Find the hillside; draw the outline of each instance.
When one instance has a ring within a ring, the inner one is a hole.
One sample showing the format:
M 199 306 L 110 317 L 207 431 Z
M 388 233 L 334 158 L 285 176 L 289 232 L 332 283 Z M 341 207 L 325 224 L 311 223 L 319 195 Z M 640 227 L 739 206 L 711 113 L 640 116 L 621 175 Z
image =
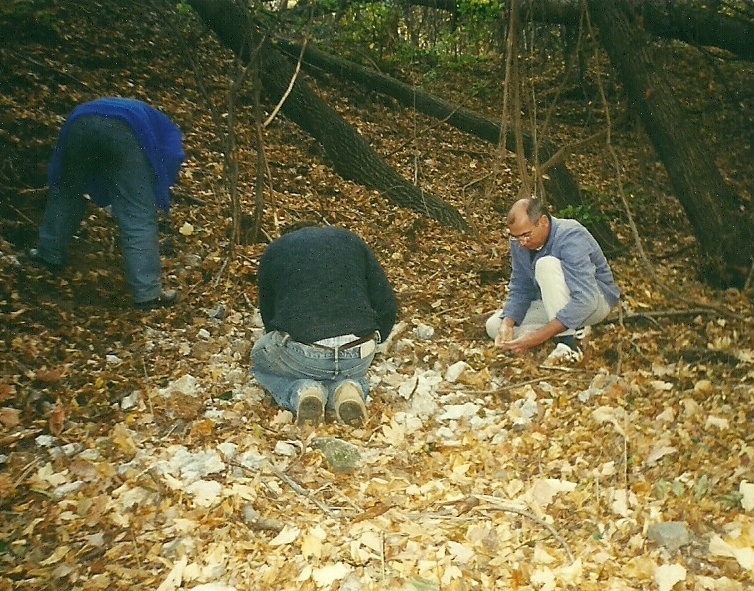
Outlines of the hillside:
M 332 174 L 312 141 L 280 116 L 264 133 L 271 177 L 263 226 L 267 239 L 292 220 L 311 218 L 347 227 L 369 243 L 384 266 L 400 302 L 400 325 L 373 366 L 369 424 L 356 432 L 332 422 L 312 433 L 300 432 L 248 376 L 248 352 L 259 333 L 254 273 L 265 243 L 244 244 L 229 255 L 230 214 L 217 131 L 170 16 L 153 6 L 101 0 L 95 3 L 53 1 L 51 19 L 17 24 L 0 44 L 0 149 L 0 525 L 0 591 L 22 589 L 213 589 L 402 589 L 408 591 L 485 589 L 672 589 L 742 590 L 750 587 L 754 570 L 754 339 L 752 302 L 737 291 L 713 291 L 695 281 L 694 240 L 641 129 L 628 123 L 612 138 L 643 246 L 663 286 L 652 284 L 616 188 L 613 160 L 596 144 L 567 161 L 585 191 L 597 198 L 628 252 L 612 262 L 624 306 L 593 332 L 582 365 L 568 372 L 541 367 L 547 349 L 517 359 L 495 351 L 484 336 L 484 320 L 502 301 L 508 269 L 502 218 L 517 193 L 515 156 L 502 157 L 490 146 L 379 98 L 309 82 L 403 174 L 455 205 L 478 230 L 480 239 L 453 232 Z M 187 157 L 163 234 L 164 278 L 181 293 L 176 308 L 145 313 L 130 309 L 114 223 L 106 213 L 92 208 L 72 247 L 70 264 L 59 278 L 30 263 L 23 253 L 34 244 L 46 197 L 45 170 L 60 124 L 75 104 L 103 95 L 134 96 L 160 107 L 182 128 Z M 233 60 L 208 34 L 192 43 L 214 106 L 223 113 Z M 242 202 L 252 208 L 256 156 L 249 91 L 236 111 Z M 602 117 L 578 100 L 564 102 L 553 122 L 553 137 L 579 139 L 598 131 Z M 460 101 L 485 69 L 459 68 L 427 81 L 429 91 Z M 741 113 L 724 101 L 713 115 L 700 114 L 700 129 L 723 120 L 716 142 L 732 141 Z M 471 100 L 475 109 L 494 115 L 499 109 L 498 72 L 488 71 L 491 80 Z M 354 468 L 339 472 L 327 454 L 338 443 L 360 456 Z M 754 180 L 745 172 L 730 180 L 750 192 Z M 733 158 L 747 154 L 743 139 L 724 153 Z M 556 85 L 554 69 L 542 73 L 542 88 Z

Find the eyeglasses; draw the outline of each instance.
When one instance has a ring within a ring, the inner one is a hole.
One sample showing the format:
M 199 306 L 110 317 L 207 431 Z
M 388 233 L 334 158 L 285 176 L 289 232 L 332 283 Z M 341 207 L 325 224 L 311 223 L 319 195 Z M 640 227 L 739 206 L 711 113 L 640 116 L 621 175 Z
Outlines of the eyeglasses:
M 533 233 L 539 224 L 539 219 L 534 225 L 531 230 L 517 235 L 513 235 L 508 229 L 507 233 L 509 240 L 514 240 L 520 243 L 527 242 L 532 238 Z

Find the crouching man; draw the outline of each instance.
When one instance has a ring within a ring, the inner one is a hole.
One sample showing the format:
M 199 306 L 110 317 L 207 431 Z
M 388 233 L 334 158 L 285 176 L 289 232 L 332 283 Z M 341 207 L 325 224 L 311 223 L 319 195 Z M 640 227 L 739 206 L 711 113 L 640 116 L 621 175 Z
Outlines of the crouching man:
M 568 365 L 580 362 L 584 354 L 575 342 L 590 326 L 603 321 L 619 299 L 619 290 L 614 281 L 611 270 L 599 245 L 592 235 L 577 220 L 556 218 L 550 215 L 540 200 L 530 198 L 517 201 L 510 209 L 507 220 L 512 270 L 509 285 L 509 290 L 502 309 L 497 311 L 486 321 L 486 331 L 497 347 L 519 355 L 552 339 L 556 346 L 544 362 L 548 365 Z
M 316 426 L 323 420 L 326 407 L 332 409 L 341 421 L 357 428 L 367 420 L 366 405 L 368 382 L 365 376 L 375 354 L 376 345 L 390 333 L 396 318 L 397 302 L 384 272 L 370 248 L 359 238 L 348 230 L 332 227 L 305 227 L 285 233 L 268 245 L 258 264 L 258 295 L 260 312 L 266 333 L 255 344 L 251 353 L 251 373 L 259 384 L 270 393 L 277 404 L 295 414 L 298 426 Z

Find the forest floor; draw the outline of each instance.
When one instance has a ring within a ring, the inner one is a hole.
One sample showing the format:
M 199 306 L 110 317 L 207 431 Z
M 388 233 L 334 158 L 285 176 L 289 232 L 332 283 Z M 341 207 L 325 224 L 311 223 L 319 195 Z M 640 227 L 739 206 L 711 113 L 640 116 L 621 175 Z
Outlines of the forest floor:
M 754 570 L 754 307 L 737 290 L 715 291 L 695 280 L 695 239 L 640 128 L 626 126 L 612 135 L 625 187 L 646 255 L 640 256 L 617 190 L 614 162 L 600 145 L 568 159 L 569 169 L 600 206 L 628 250 L 612 262 L 623 306 L 593 331 L 582 364 L 568 371 L 543 368 L 544 349 L 516 359 L 495 350 L 484 334 L 484 320 L 504 299 L 507 254 L 502 217 L 517 193 L 515 157 L 502 157 L 491 146 L 376 97 L 309 82 L 403 174 L 458 207 L 479 231 L 480 239 L 458 234 L 333 175 L 313 141 L 280 116 L 266 131 L 266 152 L 272 177 L 262 228 L 273 238 L 281 225 L 308 217 L 347 227 L 370 243 L 393 285 L 401 307 L 398 327 L 373 364 L 368 424 L 355 431 L 331 421 L 312 432 L 301 432 L 248 375 L 248 355 L 259 329 L 254 271 L 265 243 L 242 245 L 229 257 L 229 199 L 223 186 L 220 142 L 183 47 L 164 13 L 108 0 L 93 3 L 53 2 L 56 18 L 46 28 L 32 22 L 0 43 L 0 149 L 0 581 L 0 591 L 27 589 L 212 589 L 403 589 L 407 591 L 479 589 L 683 589 L 729 591 L 751 588 Z M 103 211 L 92 209 L 72 246 L 70 265 L 56 278 L 27 260 L 45 204 L 45 167 L 64 116 L 78 103 L 102 95 L 134 95 L 163 109 L 182 127 L 187 157 L 163 236 L 164 282 L 181 293 L 177 307 L 144 313 L 130 309 L 114 224 Z M 701 129 L 714 128 L 719 153 L 734 160 L 747 149 L 739 117 L 754 112 L 754 96 L 740 96 L 744 111 L 720 100 L 712 112 L 690 99 Z M 233 60 L 207 36 L 190 45 L 202 64 L 202 79 L 219 110 L 225 103 Z M 553 117 L 552 136 L 564 142 L 588 137 L 600 128 L 600 114 L 580 98 L 561 101 Z M 249 92 L 237 113 L 241 198 L 246 210 L 252 207 L 255 157 Z M 482 67 L 444 72 L 424 89 L 456 100 L 485 74 Z M 499 109 L 499 72 L 486 71 L 491 80 L 466 106 L 493 113 Z M 694 73 L 704 95 L 728 73 L 702 65 Z M 753 170 L 730 165 L 729 180 L 752 194 Z M 357 462 L 341 471 L 329 453 L 338 444 Z M 663 284 L 653 282 L 647 263 Z

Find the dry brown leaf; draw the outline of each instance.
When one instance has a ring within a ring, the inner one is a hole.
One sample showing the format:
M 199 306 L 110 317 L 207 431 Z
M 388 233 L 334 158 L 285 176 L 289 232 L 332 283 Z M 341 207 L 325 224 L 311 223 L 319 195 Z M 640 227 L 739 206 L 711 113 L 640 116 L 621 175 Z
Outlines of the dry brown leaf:
M 54 436 L 58 436 L 63 432 L 66 414 L 63 406 L 59 400 L 54 406 L 51 412 L 48 420 L 49 432 Z
M 0 383 L 0 403 L 1 403 L 9 399 L 14 397 L 16 391 L 14 386 L 10 384 L 4 383 Z
M 58 368 L 53 368 L 51 369 L 41 369 L 36 371 L 34 375 L 34 380 L 44 383 L 52 383 L 60 380 L 63 375 L 63 371 Z
M 356 516 L 351 522 L 353 524 L 363 521 L 367 520 L 372 519 L 381 515 L 388 511 L 392 506 L 382 503 L 377 503 L 372 507 Z
M 19 417 L 21 412 L 18 409 L 6 407 L 2 407 L 0 410 L 0 424 L 6 427 L 14 427 L 19 425 L 20 421 Z

